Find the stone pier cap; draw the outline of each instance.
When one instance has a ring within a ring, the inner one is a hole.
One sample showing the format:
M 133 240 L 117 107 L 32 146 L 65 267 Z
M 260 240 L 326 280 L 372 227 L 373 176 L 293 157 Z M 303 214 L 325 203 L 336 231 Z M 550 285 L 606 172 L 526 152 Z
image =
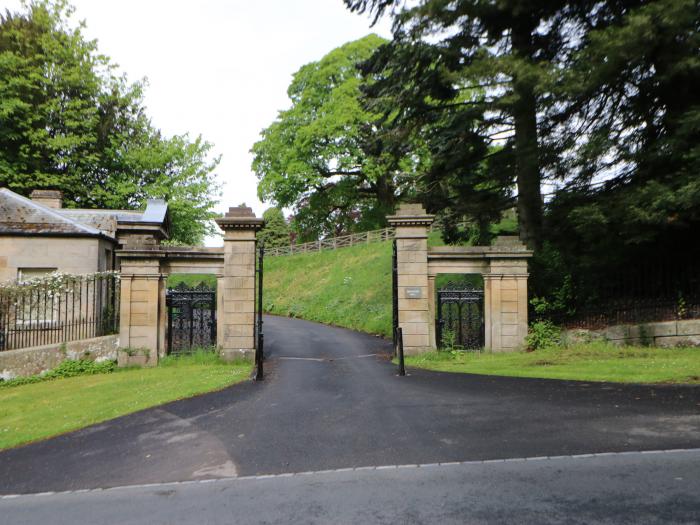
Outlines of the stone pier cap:
M 387 220 L 389 224 L 395 227 L 408 226 L 430 226 L 435 219 L 435 215 L 427 214 L 425 208 L 420 204 L 401 204 L 395 215 L 387 216 Z
M 264 226 L 264 219 L 256 217 L 250 207 L 230 207 L 223 217 L 214 220 L 223 231 L 241 229 L 258 231 Z

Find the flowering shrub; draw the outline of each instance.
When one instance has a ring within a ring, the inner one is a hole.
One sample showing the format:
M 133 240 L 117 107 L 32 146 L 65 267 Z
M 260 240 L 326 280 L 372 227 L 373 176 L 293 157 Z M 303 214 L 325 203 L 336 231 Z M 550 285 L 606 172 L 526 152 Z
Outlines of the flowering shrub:
M 72 293 L 77 285 L 81 284 L 89 280 L 99 280 L 111 278 L 118 282 L 120 276 L 119 272 L 113 271 L 98 272 L 89 274 L 77 275 L 79 274 L 70 274 L 56 271 L 46 275 L 25 280 L 19 280 L 0 282 L 0 296 L 5 297 L 12 297 L 38 290 L 47 293 L 49 298 L 63 294 Z

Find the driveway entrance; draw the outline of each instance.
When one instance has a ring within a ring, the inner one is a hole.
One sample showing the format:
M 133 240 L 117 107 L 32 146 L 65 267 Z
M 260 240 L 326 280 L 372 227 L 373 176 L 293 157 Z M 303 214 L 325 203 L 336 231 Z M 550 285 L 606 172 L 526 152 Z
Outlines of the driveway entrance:
M 396 367 L 389 361 L 392 343 L 376 337 L 299 320 L 265 317 L 266 381 L 240 384 L 227 389 L 136 413 L 53 439 L 0 453 L 0 493 L 23 493 L 235 476 L 296 472 L 353 467 L 580 454 L 603 452 L 700 448 L 700 387 L 639 386 L 466 375 L 410 370 L 408 377 L 396 377 Z

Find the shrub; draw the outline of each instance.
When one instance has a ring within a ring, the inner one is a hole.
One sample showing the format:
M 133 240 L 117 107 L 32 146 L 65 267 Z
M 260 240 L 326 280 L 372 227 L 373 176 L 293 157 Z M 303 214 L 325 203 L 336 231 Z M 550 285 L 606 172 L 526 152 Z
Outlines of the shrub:
M 51 379 L 73 377 L 81 375 L 89 375 L 113 372 L 116 366 L 115 361 L 107 361 L 97 362 L 89 360 L 65 360 L 57 367 L 45 373 L 42 377 L 46 379 Z
M 88 375 L 110 373 L 114 371 L 116 367 L 116 363 L 112 361 L 97 362 L 89 360 L 65 360 L 57 367 L 42 374 L 25 377 L 19 377 L 4 381 L 0 381 L 0 387 L 6 387 L 24 385 L 53 379 L 73 377 L 83 375 Z
M 457 336 L 454 330 L 447 328 L 443 328 L 441 335 L 440 350 L 443 351 L 451 352 L 457 349 Z
M 557 345 L 561 343 L 561 332 L 560 328 L 550 321 L 546 320 L 543 320 L 532 323 L 530 326 L 528 335 L 526 337 L 527 351 L 533 351 Z

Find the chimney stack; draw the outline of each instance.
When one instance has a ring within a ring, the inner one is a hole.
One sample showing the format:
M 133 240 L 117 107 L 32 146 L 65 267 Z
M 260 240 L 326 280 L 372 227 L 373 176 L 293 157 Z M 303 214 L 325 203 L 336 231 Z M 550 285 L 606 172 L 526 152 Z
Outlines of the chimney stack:
M 63 193 L 58 190 L 34 189 L 30 196 L 31 200 L 50 208 L 58 209 L 62 208 L 62 203 Z

